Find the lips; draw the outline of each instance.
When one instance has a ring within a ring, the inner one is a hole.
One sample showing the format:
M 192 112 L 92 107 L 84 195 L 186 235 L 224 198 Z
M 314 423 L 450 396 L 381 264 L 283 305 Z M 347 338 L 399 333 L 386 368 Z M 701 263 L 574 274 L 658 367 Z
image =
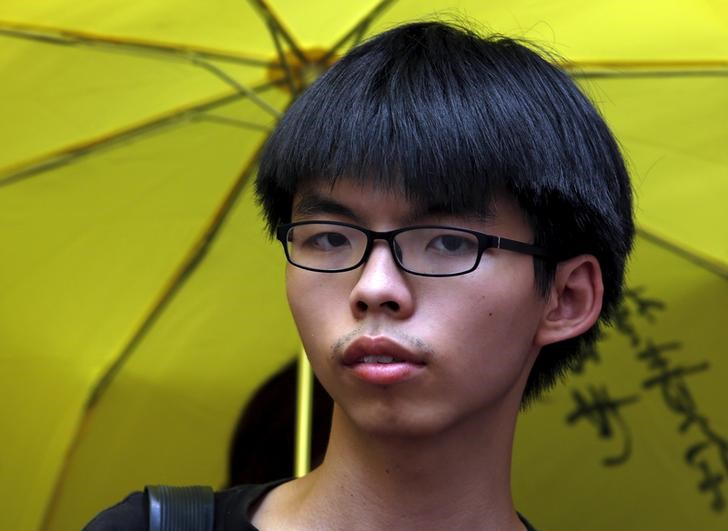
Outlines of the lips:
M 384 337 L 360 337 L 351 343 L 344 352 L 343 361 L 345 365 L 353 365 L 361 363 L 390 363 L 395 362 L 410 363 L 416 365 L 425 365 L 424 356 L 411 350 L 388 338 Z
M 343 363 L 356 377 L 367 382 L 379 385 L 389 385 L 405 381 L 417 375 L 426 365 L 424 355 L 418 352 L 408 349 L 400 344 L 386 337 L 360 337 L 349 345 L 343 353 Z

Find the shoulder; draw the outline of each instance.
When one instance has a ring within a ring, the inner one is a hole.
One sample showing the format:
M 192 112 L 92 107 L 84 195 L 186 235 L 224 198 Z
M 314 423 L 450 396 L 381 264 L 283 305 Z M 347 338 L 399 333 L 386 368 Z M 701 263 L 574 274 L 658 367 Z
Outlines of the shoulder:
M 288 479 L 263 484 L 243 485 L 220 491 L 215 493 L 215 528 L 223 530 L 233 529 L 238 530 L 255 530 L 250 520 L 250 514 L 261 501 L 269 491 L 287 481 Z
M 98 514 L 95 518 L 84 527 L 82 531 L 146 531 L 148 528 L 148 512 L 146 498 L 143 492 L 133 492 L 122 501 Z

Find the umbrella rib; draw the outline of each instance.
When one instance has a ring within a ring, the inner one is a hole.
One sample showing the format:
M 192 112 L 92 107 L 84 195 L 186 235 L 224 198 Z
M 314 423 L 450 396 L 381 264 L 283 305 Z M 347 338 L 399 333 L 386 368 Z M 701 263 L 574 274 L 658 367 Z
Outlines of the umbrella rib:
M 277 119 L 280 113 L 273 107 L 248 88 L 238 82 L 223 70 L 211 63 L 199 54 L 182 49 L 166 47 L 160 50 L 159 45 L 154 45 L 123 42 L 113 42 L 109 40 L 103 40 L 97 37 L 78 36 L 74 40 L 66 38 L 62 32 L 58 35 L 36 34 L 29 34 L 15 35 L 39 40 L 53 44 L 71 46 L 79 43 L 91 46 L 97 46 L 106 45 L 111 46 L 116 50 L 130 50 L 138 52 L 142 50 L 147 52 L 152 51 L 163 54 L 168 58 L 172 58 L 186 62 L 206 70 L 225 83 L 235 88 L 238 92 L 245 93 L 263 109 Z M 261 62 L 257 66 L 269 66 L 268 62 Z M 0 28 L 0 33 L 9 33 Z
M 202 121 L 220 123 L 255 130 L 262 131 L 267 133 L 271 133 L 271 127 L 248 121 L 231 118 L 207 113 L 191 118 L 195 121 Z
M 583 68 L 587 67 L 615 69 L 624 68 L 632 69 L 635 68 L 650 69 L 671 68 L 684 68 L 691 69 L 696 67 L 705 68 L 724 68 L 728 67 L 728 59 L 698 59 L 674 60 L 591 60 L 563 61 L 562 66 L 566 68 L 574 67 Z
M 134 350 L 144 338 L 148 332 L 205 257 L 245 186 L 254 168 L 265 141 L 262 141 L 241 172 L 207 226 L 181 263 L 142 322 L 125 347 L 99 380 L 90 394 L 86 406 L 87 411 L 94 407 L 122 368 Z
M 701 268 L 709 272 L 717 275 L 728 281 L 728 265 L 721 263 L 717 260 L 702 256 L 696 252 L 685 248 L 678 244 L 666 238 L 659 235 L 653 231 L 642 226 L 638 226 L 636 230 L 637 235 L 649 241 L 666 250 L 687 260 Z
M 372 22 L 386 10 L 396 0 L 381 0 L 378 4 L 373 7 L 369 12 L 335 43 L 322 59 L 323 63 L 331 59 L 339 50 L 343 46 L 354 37 L 354 45 L 358 44 L 361 40 L 364 34 Z
M 278 32 L 273 24 L 269 22 L 269 29 L 281 64 L 284 68 L 285 76 L 286 80 L 291 92 L 294 96 L 298 94 L 298 90 L 295 83 L 289 62 L 284 52 L 280 41 Z
M 291 32 L 287 31 L 281 19 L 274 12 L 266 0 L 249 0 L 252 5 L 261 15 L 264 19 L 269 30 L 273 34 L 273 28 L 278 32 L 291 48 L 291 50 L 297 57 L 302 64 L 306 64 L 306 58 L 301 46 L 295 40 Z M 272 35 L 274 39 L 276 38 Z
M 52 153 L 47 156 L 22 164 L 4 172 L 4 175 L 0 175 L 0 187 L 10 185 L 39 174 L 43 172 L 69 163 L 79 158 L 93 153 L 99 150 L 121 143 L 184 119 L 196 116 L 224 105 L 245 98 L 249 94 L 236 92 L 188 107 L 183 108 L 142 123 L 108 135 L 101 136 L 78 145 L 70 146 L 66 148 Z M 261 91 L 279 83 L 277 82 L 262 84 L 254 90 Z
M 276 118 L 280 118 L 280 112 L 260 97 L 252 90 L 239 83 L 218 67 L 208 62 L 194 57 L 191 62 L 207 70 L 217 77 L 236 89 L 239 93 L 243 93 L 247 96 L 264 110 Z
M 719 60 L 697 59 L 695 60 L 671 61 L 584 61 L 562 62 L 559 66 L 570 73 L 573 78 L 645 78 L 654 77 L 662 78 L 673 77 L 719 77 L 728 75 L 728 60 Z
M 724 77 L 728 76 L 728 69 L 723 70 L 715 69 L 706 69 L 686 70 L 665 70 L 661 71 L 635 70 L 627 72 L 602 71 L 595 71 L 569 72 L 572 78 L 586 79 L 609 78 L 624 79 L 633 78 L 674 78 L 697 77 Z
M 235 53 L 178 44 L 178 45 L 126 37 L 114 37 L 58 28 L 9 22 L 0 20 L 0 34 L 10 37 L 39 41 L 51 44 L 72 46 L 77 45 L 83 45 L 93 47 L 100 47 L 107 46 L 114 49 L 127 51 L 133 53 L 146 53 L 165 56 L 169 58 L 179 58 L 186 59 L 193 56 L 211 60 L 217 60 L 261 67 L 270 67 L 270 61 L 261 58 Z

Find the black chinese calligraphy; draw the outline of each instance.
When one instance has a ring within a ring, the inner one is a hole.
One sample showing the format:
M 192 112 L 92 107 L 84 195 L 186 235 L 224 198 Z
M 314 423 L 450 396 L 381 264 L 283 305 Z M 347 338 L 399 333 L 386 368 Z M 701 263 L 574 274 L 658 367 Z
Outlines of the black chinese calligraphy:
M 664 402 L 671 411 L 682 418 L 678 428 L 679 433 L 685 433 L 692 429 L 700 437 L 700 441 L 689 447 L 684 456 L 686 464 L 700 470 L 702 477 L 698 484 L 698 491 L 712 495 L 711 508 L 715 511 L 723 511 L 727 505 L 721 487 L 728 473 L 728 441 L 713 430 L 707 417 L 700 413 L 698 406 L 687 384 L 687 377 L 708 370 L 710 365 L 706 361 L 688 366 L 673 364 L 665 353 L 679 351 L 682 346 L 678 341 L 655 345 L 651 340 L 646 340 L 644 349 L 637 353 L 637 358 L 645 363 L 652 374 L 642 383 L 645 389 L 659 388 Z M 718 472 L 711 468 L 711 461 L 709 457 L 711 453 L 716 455 L 722 466 L 722 471 Z
M 696 486 L 700 493 L 711 496 L 710 507 L 714 512 L 723 512 L 726 507 L 726 498 L 722 490 L 728 477 L 728 440 L 714 430 L 709 420 L 699 407 L 688 385 L 688 379 L 710 370 L 710 363 L 706 361 L 683 363 L 673 362 L 670 356 L 683 354 L 687 348 L 682 342 L 675 340 L 657 342 L 645 332 L 645 324 L 654 324 L 668 307 L 664 301 L 646 295 L 645 286 L 625 289 L 623 300 L 615 316 L 613 331 L 627 339 L 636 360 L 649 371 L 642 383 L 642 393 L 658 391 L 667 409 L 680 418 L 676 429 L 681 436 L 693 437 L 693 441 L 684 453 L 684 462 L 701 474 Z M 598 386 L 587 386 L 586 391 L 572 390 L 572 397 L 575 407 L 566 417 L 567 425 L 573 425 L 583 418 L 594 425 L 600 438 L 621 441 L 619 452 L 603 458 L 602 464 L 609 467 L 624 464 L 630 458 L 632 446 L 632 435 L 621 409 L 640 400 L 640 393 L 616 398 L 611 397 L 605 384 Z M 584 352 L 580 361 L 574 368 L 574 373 L 583 374 L 590 363 L 601 363 L 601 357 L 597 346 Z
M 605 457 L 602 462 L 606 466 L 613 466 L 622 464 L 628 459 L 631 453 L 631 436 L 629 428 L 620 413 L 620 408 L 637 401 L 639 396 L 634 395 L 615 399 L 611 399 L 605 385 L 599 388 L 588 386 L 588 397 L 576 390 L 571 393 L 577 407 L 566 418 L 568 424 L 573 424 L 583 418 L 588 420 L 597 428 L 599 437 L 606 439 L 615 439 L 620 431 L 622 442 L 621 451 L 615 455 Z

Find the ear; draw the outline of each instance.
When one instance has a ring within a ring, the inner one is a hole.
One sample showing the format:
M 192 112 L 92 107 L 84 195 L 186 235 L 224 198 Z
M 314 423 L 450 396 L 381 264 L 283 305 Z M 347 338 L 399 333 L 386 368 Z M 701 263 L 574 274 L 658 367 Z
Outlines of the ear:
M 581 255 L 558 263 L 554 281 L 545 306 L 542 320 L 534 340 L 539 347 L 577 336 L 585 332 L 595 324 L 599 317 L 602 305 L 603 293 L 603 284 L 601 270 L 598 260 L 593 255 Z

